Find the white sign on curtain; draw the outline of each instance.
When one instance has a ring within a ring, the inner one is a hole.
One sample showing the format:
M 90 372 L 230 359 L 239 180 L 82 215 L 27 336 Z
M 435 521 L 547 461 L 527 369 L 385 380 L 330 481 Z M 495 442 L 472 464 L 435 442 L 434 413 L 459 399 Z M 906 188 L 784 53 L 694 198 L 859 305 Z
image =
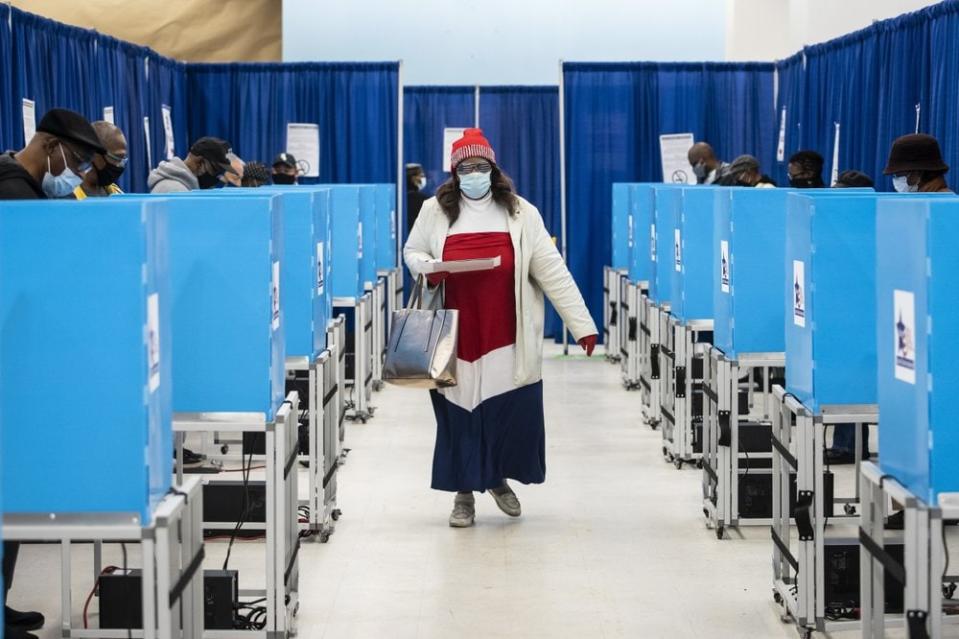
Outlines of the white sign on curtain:
M 695 184 L 696 180 L 688 160 L 688 152 L 694 143 L 694 137 L 692 133 L 681 133 L 660 135 L 660 147 L 663 178 L 664 183 L 683 184 Z
M 103 120 L 111 124 L 115 124 L 115 115 L 113 106 L 107 106 L 103 108 Z
M 287 130 L 286 152 L 294 156 L 304 177 L 319 177 L 320 155 L 319 126 L 313 123 L 288 123 Z
M 22 104 L 23 127 L 24 135 L 24 145 L 28 144 L 36 132 L 35 105 L 34 101 L 23 97 Z
M 781 112 L 781 116 L 779 133 L 777 151 L 777 162 L 781 163 L 785 161 L 785 146 L 786 124 L 786 117 L 787 113 L 786 106 L 783 106 Z
M 835 185 L 838 179 L 839 169 L 839 154 L 840 132 L 840 122 L 835 122 L 834 144 L 832 162 L 832 170 L 830 183 L 831 187 Z
M 443 139 L 443 151 L 442 156 L 443 160 L 443 164 L 441 168 L 443 172 L 450 171 L 451 165 L 452 146 L 455 141 L 462 137 L 466 129 L 462 127 L 448 127 L 444 128 Z
M 169 160 L 175 156 L 174 139 L 174 134 L 172 120 L 172 111 L 170 106 L 162 104 L 161 109 L 165 138 L 165 149 L 166 159 Z
M 150 130 L 150 123 L 149 116 L 144 116 L 143 120 L 144 126 L 144 130 L 146 146 L 147 159 L 147 163 L 148 167 L 153 167 L 152 160 L 151 145 Z

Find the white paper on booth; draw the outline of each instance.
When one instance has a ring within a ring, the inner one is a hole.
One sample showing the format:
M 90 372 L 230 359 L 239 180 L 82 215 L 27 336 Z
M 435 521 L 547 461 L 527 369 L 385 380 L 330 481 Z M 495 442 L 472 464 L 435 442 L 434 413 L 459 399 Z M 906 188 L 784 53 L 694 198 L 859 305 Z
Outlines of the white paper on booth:
M 287 130 L 286 152 L 294 156 L 298 163 L 304 177 L 319 177 L 320 155 L 319 125 L 312 123 L 288 123 Z
M 722 239 L 720 255 L 721 263 L 720 273 L 721 279 L 721 293 L 730 293 L 729 262 L 729 250 L 728 241 Z
M 165 138 L 165 149 L 166 159 L 169 160 L 175 156 L 174 139 L 174 134 L 172 120 L 172 109 L 167 105 L 162 105 L 161 109 Z
M 655 263 L 657 261 L 656 246 L 656 228 L 655 224 L 650 224 L 650 260 Z
M 152 393 L 158 389 L 160 382 L 160 361 L 159 310 L 158 293 L 147 296 L 147 333 L 146 338 L 148 359 L 148 390 Z
M 436 261 L 424 263 L 421 269 L 423 273 L 457 273 L 490 270 L 497 268 L 501 265 L 501 256 L 497 256 L 492 258 L 486 258 L 465 260 L 445 261 Z
M 466 129 L 463 127 L 449 127 L 444 128 L 443 139 L 443 154 L 442 152 L 443 163 L 442 170 L 445 172 L 450 170 L 452 162 L 451 158 L 452 154 L 452 146 L 455 141 L 462 137 Z
M 280 323 L 280 262 L 275 260 L 272 265 L 271 300 L 271 324 L 274 331 L 279 329 Z
M 674 229 L 674 267 L 676 272 L 681 272 L 682 268 L 682 256 L 681 233 L 680 229 Z
M 319 242 L 316 247 L 317 273 L 317 294 L 321 296 L 324 292 L 324 278 L 325 270 L 324 266 L 325 262 L 324 249 L 324 242 Z
M 692 133 L 679 133 L 659 135 L 663 179 L 664 183 L 683 184 L 696 184 L 688 158 L 688 152 L 694 143 L 694 137 Z
M 804 328 L 806 325 L 806 301 L 804 271 L 804 262 L 799 260 L 793 260 L 793 320 L 795 325 Z
M 22 101 L 22 108 L 24 139 L 24 145 L 28 144 L 36 133 L 35 105 L 34 101 L 24 98 Z
M 894 323 L 894 357 L 895 366 L 894 375 L 896 379 L 912 384 L 916 381 L 915 372 L 916 360 L 915 343 L 916 331 L 914 294 L 908 291 L 894 290 L 894 315 L 892 319 Z
M 115 115 L 113 106 L 107 106 L 103 108 L 103 120 L 111 124 L 115 124 Z

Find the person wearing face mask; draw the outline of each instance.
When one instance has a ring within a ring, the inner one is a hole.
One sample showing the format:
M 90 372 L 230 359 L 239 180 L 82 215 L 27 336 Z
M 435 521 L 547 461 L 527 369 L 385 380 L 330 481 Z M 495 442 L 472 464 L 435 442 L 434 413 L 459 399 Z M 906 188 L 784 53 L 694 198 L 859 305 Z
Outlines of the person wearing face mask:
M 298 183 L 298 169 L 296 157 L 288 153 L 284 152 L 277 155 L 274 159 L 272 166 L 272 173 L 273 183 L 279 185 L 293 185 Z
M 79 201 L 89 197 L 98 197 L 109 196 L 124 193 L 116 183 L 124 171 L 128 160 L 126 139 L 122 131 L 115 125 L 105 121 L 98 121 L 93 123 L 93 127 L 106 152 L 102 154 L 98 153 L 94 154 L 91 169 L 83 176 L 83 181 L 73 192 L 71 196 Z
M 802 150 L 792 155 L 789 159 L 787 168 L 790 187 L 796 188 L 824 188 L 825 186 L 822 176 L 824 162 L 823 158 L 819 153 L 809 150 Z
M 81 115 L 70 110 L 55 108 L 47 112 L 38 124 L 36 134 L 20 152 L 5 152 L 0 157 L 0 200 L 24 200 L 68 197 L 81 182 L 82 176 L 90 170 L 94 154 L 106 152 L 91 124 Z M 37 639 L 30 631 L 43 627 L 45 620 L 40 612 L 21 612 L 4 605 L 4 636 L 9 639 Z M 19 547 L 17 542 L 4 542 L 2 565 L 3 587 L 2 593 L 4 604 L 13 582 Z
M 432 488 L 456 494 L 448 525 L 457 528 L 473 526 L 475 515 L 475 492 L 489 492 L 499 508 L 513 518 L 521 515 L 520 501 L 507 482 L 508 478 L 525 484 L 545 482 L 545 432 L 541 368 L 545 293 L 583 349 L 591 356 L 598 332 L 574 280 L 553 242 L 537 209 L 515 193 L 511 181 L 496 163 L 495 153 L 480 129 L 469 129 L 452 145 L 450 178 L 424 203 L 404 249 L 404 261 L 414 276 L 424 275 L 424 265 L 430 262 L 500 257 L 500 265 L 492 270 L 449 274 L 433 273 L 427 277 L 435 294 L 442 294 L 445 308 L 459 310 L 457 386 L 430 392 L 437 430 L 433 461 Z M 443 291 L 434 290 L 443 281 Z
M 707 142 L 701 142 L 695 144 L 689 149 L 687 159 L 697 179 L 697 184 L 708 185 L 715 183 L 719 178 L 723 171 L 728 167 L 727 163 L 718 160 L 712 147 Z
M 427 179 L 424 171 L 421 165 L 417 163 L 408 163 L 406 167 L 407 219 L 408 231 L 411 231 L 419 214 L 423 204 L 426 200 L 427 196 L 423 191 L 427 184 Z
M 184 192 L 193 190 L 214 188 L 222 185 L 221 177 L 226 173 L 237 174 L 227 155 L 230 151 L 230 146 L 226 141 L 213 137 L 202 137 L 194 143 L 185 159 L 175 158 L 162 162 L 148 176 L 148 185 L 152 194 L 161 193 Z
M 753 155 L 743 155 L 738 157 L 724 169 L 716 183 L 720 186 L 736 186 L 762 188 L 772 188 L 776 186 L 775 182 L 768 176 L 761 172 L 759 162 Z
M 70 110 L 55 108 L 45 114 L 38 125 L 36 134 L 20 152 L 10 151 L 0 155 L 0 199 L 31 199 L 62 198 L 70 196 L 74 189 L 81 184 L 84 174 L 89 171 L 94 154 L 106 152 L 93 128 L 83 116 Z
M 893 186 L 896 191 L 902 193 L 951 193 L 944 176 L 950 168 L 943 160 L 938 142 L 934 136 L 923 134 L 910 134 L 902 136 L 895 140 L 891 148 L 884 174 L 893 176 Z

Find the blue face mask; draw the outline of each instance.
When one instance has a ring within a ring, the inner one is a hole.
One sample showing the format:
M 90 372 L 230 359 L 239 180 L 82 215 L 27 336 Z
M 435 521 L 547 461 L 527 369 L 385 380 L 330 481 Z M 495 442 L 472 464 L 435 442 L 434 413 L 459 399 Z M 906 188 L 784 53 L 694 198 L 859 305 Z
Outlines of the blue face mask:
M 61 144 L 60 149 L 64 164 L 64 171 L 59 175 L 55 176 L 51 174 L 50 160 L 48 155 L 48 169 L 43 178 L 41 186 L 45 194 L 50 198 L 64 198 L 70 196 L 73 192 L 82 182 L 82 178 L 76 175 L 69 167 L 66 162 L 64 152 Z
M 491 173 L 484 173 L 477 171 L 459 177 L 459 186 L 461 191 L 467 198 L 476 200 L 482 198 L 490 191 L 491 185 Z

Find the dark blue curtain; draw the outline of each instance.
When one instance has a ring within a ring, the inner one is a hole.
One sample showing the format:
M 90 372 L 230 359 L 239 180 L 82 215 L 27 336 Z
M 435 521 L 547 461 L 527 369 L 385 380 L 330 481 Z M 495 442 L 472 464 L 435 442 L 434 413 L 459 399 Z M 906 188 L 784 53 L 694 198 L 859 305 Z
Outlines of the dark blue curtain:
M 613 182 L 662 181 L 658 135 L 666 133 L 692 132 L 697 139 L 710 142 L 720 157 L 728 160 L 746 152 L 757 156 L 766 172 L 774 167 L 776 143 L 775 135 L 774 64 L 670 63 L 566 63 L 563 68 L 565 90 L 568 262 L 597 322 L 602 318 L 602 266 L 609 263 L 611 190 Z
M 287 124 L 291 122 L 315 123 L 319 125 L 320 149 L 319 177 L 301 181 L 328 183 L 395 182 L 397 170 L 398 63 L 240 63 L 236 64 L 192 64 L 187 66 L 187 93 L 191 105 L 188 118 L 189 140 L 210 134 L 229 141 L 237 154 L 245 159 L 269 163 L 276 154 L 285 150 Z
M 472 127 L 475 123 L 475 88 L 462 86 L 418 86 L 404 87 L 403 142 L 405 163 L 418 163 L 423 166 L 428 182 L 426 191 L 430 194 L 449 177 L 449 167 L 443 167 L 443 132 L 446 127 Z
M 561 235 L 559 114 L 558 87 L 507 87 L 482 87 L 480 91 L 480 125 L 496 151 L 498 163 L 513 179 L 519 194 L 539 209 L 548 230 L 558 241 Z M 561 337 L 561 322 L 554 309 L 548 308 L 545 329 L 546 337 Z
M 12 37 L 10 29 L 11 11 L 9 5 L 3 3 L 0 7 L 0 152 L 14 148 L 14 138 L 18 112 L 15 95 L 12 70 L 13 64 Z
M 805 85 L 805 59 L 801 52 L 776 63 L 777 84 L 778 90 L 775 117 L 775 141 L 778 149 L 779 129 L 782 123 L 783 109 L 785 112 L 783 161 L 776 160 L 773 171 L 768 173 L 776 179 L 778 184 L 785 186 L 788 182 L 788 158 L 802 148 L 802 109 Z
M 929 57 L 927 93 L 922 102 L 921 130 L 936 136 L 940 142 L 946 163 L 953 167 L 951 185 L 955 188 L 957 184 L 955 174 L 959 169 L 959 4 L 952 2 L 934 6 L 923 12 L 929 22 Z

